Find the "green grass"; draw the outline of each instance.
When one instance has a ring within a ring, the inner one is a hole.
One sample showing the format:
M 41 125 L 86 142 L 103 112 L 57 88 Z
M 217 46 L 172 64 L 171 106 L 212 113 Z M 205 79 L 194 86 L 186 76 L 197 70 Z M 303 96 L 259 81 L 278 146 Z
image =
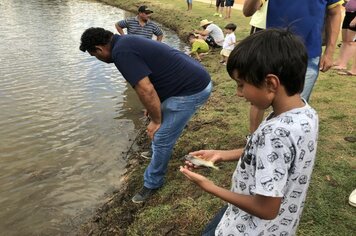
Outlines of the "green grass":
M 176 145 L 173 156 L 170 162 L 165 185 L 149 202 L 140 207 L 130 202 L 130 197 L 142 184 L 142 175 L 148 162 L 139 160 L 139 164 L 133 164 L 128 175 L 128 187 L 111 202 L 109 206 L 99 212 L 100 216 L 98 220 L 83 226 L 82 234 L 92 233 L 96 235 L 198 235 L 209 220 L 224 203 L 220 200 L 200 190 L 185 178 L 178 170 L 179 166 L 183 163 L 181 157 L 191 151 L 201 149 L 229 149 L 243 146 L 245 142 L 245 137 L 248 132 L 248 118 L 249 104 L 237 97 L 235 84 L 229 77 L 224 67 L 219 64 L 219 51 L 213 51 L 203 60 L 203 64 L 208 70 L 212 77 L 214 84 L 214 89 L 211 97 L 208 102 L 191 121 Z M 354 235 L 356 231 L 356 209 L 348 205 L 348 196 L 356 186 L 356 164 L 355 157 L 356 143 L 349 143 L 343 140 L 345 136 L 355 136 L 356 82 L 354 78 L 345 76 L 338 76 L 333 70 L 326 73 L 321 73 L 313 92 L 310 103 L 318 112 L 320 119 L 320 128 L 317 158 L 305 207 L 298 230 L 298 235 L 341 235 Z M 215 10 L 207 5 L 194 0 L 192 12 L 186 13 L 186 1 L 156 0 L 137 1 L 131 0 L 106 0 L 105 2 L 118 6 L 123 9 L 135 12 L 140 4 L 147 4 L 154 10 L 153 19 L 160 22 L 176 31 L 181 38 L 185 39 L 187 34 L 194 29 L 198 29 L 200 20 L 208 18 L 222 27 L 229 22 L 212 16 Z M 211 179 L 217 184 L 226 188 L 230 188 L 231 178 L 236 163 L 224 163 L 220 171 L 201 170 L 202 173 Z M 233 10 L 231 21 L 239 25 L 236 33 L 237 39 L 241 40 L 249 34 L 249 19 L 244 17 L 240 11 Z M 134 155 L 131 160 L 135 159 Z

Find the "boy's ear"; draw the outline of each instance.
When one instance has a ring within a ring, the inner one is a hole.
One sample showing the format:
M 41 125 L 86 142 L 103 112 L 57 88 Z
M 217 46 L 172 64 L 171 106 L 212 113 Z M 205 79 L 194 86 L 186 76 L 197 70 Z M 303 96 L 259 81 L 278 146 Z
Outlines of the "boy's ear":
M 96 51 L 103 51 L 103 46 L 99 45 L 96 45 L 95 48 Z
M 267 74 L 265 78 L 266 88 L 267 86 L 268 91 L 273 92 L 271 93 L 276 93 L 278 89 L 280 86 L 280 81 L 278 77 L 276 75 L 272 74 Z

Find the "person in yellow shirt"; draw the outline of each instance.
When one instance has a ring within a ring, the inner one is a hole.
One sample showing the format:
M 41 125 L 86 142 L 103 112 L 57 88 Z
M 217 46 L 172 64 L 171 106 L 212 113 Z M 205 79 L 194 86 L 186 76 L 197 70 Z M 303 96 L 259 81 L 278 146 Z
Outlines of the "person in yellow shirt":
M 192 46 L 191 51 L 187 54 L 195 56 L 195 58 L 199 61 L 201 61 L 202 56 L 206 55 L 207 54 L 209 50 L 209 46 L 205 41 L 204 39 L 200 39 L 195 36 L 196 35 L 192 33 L 188 35 L 188 40 L 189 42 Z

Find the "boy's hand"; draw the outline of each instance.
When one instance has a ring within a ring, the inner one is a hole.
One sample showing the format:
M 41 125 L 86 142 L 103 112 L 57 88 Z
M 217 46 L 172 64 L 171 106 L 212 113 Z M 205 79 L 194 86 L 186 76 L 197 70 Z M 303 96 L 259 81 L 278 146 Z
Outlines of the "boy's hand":
M 193 182 L 199 186 L 203 189 L 206 190 L 209 186 L 214 185 L 214 183 L 202 175 L 196 173 L 192 171 L 186 166 L 182 167 L 181 165 L 180 169 L 180 173 L 181 171 L 189 180 Z
M 217 162 L 221 161 L 221 156 L 218 150 L 200 150 L 198 151 L 197 151 L 189 153 L 190 155 L 197 156 L 202 159 L 213 162 L 213 163 L 217 163 Z

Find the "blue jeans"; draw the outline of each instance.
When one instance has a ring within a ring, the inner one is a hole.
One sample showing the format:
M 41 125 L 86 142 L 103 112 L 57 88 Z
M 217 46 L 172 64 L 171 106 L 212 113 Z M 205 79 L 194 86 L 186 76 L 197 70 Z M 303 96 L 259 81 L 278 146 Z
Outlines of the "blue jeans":
M 169 160 L 170 160 L 173 148 L 177 140 L 181 134 L 184 128 L 190 119 L 199 108 L 206 102 L 210 95 L 212 88 L 212 82 L 210 82 L 208 86 L 202 91 L 192 95 L 187 96 L 171 97 L 167 99 L 161 104 L 162 120 L 161 126 L 155 134 L 151 144 L 152 150 L 152 158 L 150 163 L 146 169 L 144 175 L 144 186 L 150 189 L 155 189 L 160 188 L 163 184 Z
M 319 71 L 319 67 L 320 57 L 315 57 L 313 58 L 309 58 L 308 61 L 308 65 L 305 77 L 305 81 L 303 90 L 301 94 L 301 98 L 302 97 L 307 101 L 308 101 L 312 92 L 312 90 L 316 81 L 318 77 Z
M 208 224 L 205 228 L 203 232 L 202 231 L 202 236 L 215 236 L 215 231 L 217 227 L 228 207 L 228 205 L 224 205 L 226 206 L 222 207 L 214 217 Z

